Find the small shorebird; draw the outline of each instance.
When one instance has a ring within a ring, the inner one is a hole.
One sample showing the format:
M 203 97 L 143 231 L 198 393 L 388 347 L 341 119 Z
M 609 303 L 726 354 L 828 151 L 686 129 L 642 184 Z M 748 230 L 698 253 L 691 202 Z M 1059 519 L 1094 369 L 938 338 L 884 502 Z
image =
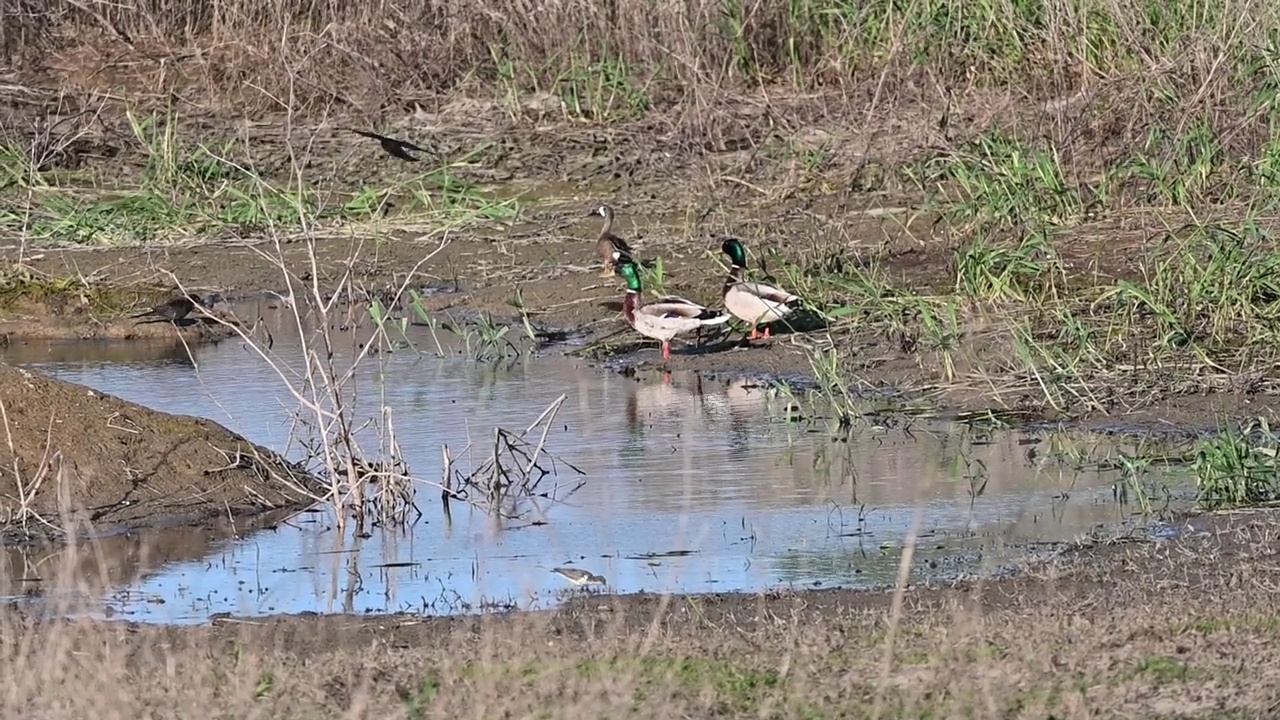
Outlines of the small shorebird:
M 602 576 L 593 574 L 587 571 L 575 568 L 557 567 L 551 571 L 565 578 L 576 586 L 582 586 L 596 584 L 603 585 L 607 585 L 606 579 Z
M 407 161 L 414 162 L 420 160 L 407 152 L 411 150 L 424 153 L 428 151 L 407 141 L 392 138 L 371 132 L 352 128 L 347 128 L 352 132 L 370 138 L 378 140 L 383 150 L 394 157 Z
M 197 303 L 203 307 L 204 303 L 200 297 L 194 294 L 187 297 L 175 298 L 144 312 L 131 316 L 127 319 L 139 319 L 149 317 L 154 317 L 174 323 L 186 317 L 194 308 Z

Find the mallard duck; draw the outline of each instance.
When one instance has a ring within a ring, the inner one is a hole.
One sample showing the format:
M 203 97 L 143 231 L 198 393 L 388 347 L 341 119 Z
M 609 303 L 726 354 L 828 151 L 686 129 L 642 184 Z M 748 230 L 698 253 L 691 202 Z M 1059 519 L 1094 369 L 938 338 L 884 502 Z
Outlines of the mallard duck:
M 609 205 L 602 205 L 590 213 L 591 216 L 600 216 L 605 220 L 597 240 L 597 252 L 603 263 L 604 267 L 599 277 L 610 277 L 615 273 L 614 260 L 614 253 L 617 252 L 629 257 L 633 251 L 626 241 L 612 232 L 614 217 L 614 210 Z
M 798 296 L 772 285 L 745 281 L 746 253 L 743 244 L 737 238 L 728 238 L 722 242 L 722 251 L 730 257 L 731 268 L 723 288 L 723 301 L 726 308 L 732 315 L 751 324 L 752 330 L 749 340 L 758 338 L 757 328 L 758 324 L 766 324 L 763 335 L 766 339 L 771 336 L 768 324 L 784 318 L 800 306 L 802 301 Z
M 728 321 L 729 315 L 717 312 L 697 303 L 675 296 L 664 296 L 647 305 L 639 305 L 642 287 L 635 261 L 627 254 L 615 251 L 614 270 L 628 283 L 623 305 L 623 314 L 628 323 L 640 334 L 661 341 L 663 360 L 669 360 L 669 341 L 677 335 L 697 330 L 702 327 L 721 324 Z

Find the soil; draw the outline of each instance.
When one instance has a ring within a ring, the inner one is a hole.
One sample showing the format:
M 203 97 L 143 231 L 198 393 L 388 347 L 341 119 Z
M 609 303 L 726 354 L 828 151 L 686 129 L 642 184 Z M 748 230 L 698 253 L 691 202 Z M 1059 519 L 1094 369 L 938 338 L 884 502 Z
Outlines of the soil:
M 48 276 L 18 262 L 0 278 L 0 336 L 6 342 L 30 340 L 140 340 L 191 345 L 218 341 L 234 336 L 236 319 L 217 295 L 202 298 L 202 306 L 191 310 L 187 316 L 173 321 L 147 313 L 151 310 L 183 295 L 179 290 L 148 281 L 136 280 L 126 283 L 99 282 L 96 278 L 65 269 L 58 276 Z
M 213 421 L 162 413 L 78 385 L 45 377 L 26 370 L 0 365 L 0 409 L 4 434 L 0 442 L 0 514 L 8 534 L 58 538 L 70 527 L 82 534 L 104 534 L 146 526 L 207 523 L 224 519 L 231 521 L 272 509 L 299 508 L 311 502 L 299 488 L 316 489 L 313 481 L 274 452 L 251 443 Z
M 676 136 L 656 136 L 632 127 L 602 128 L 562 123 L 500 128 L 494 109 L 471 104 L 410 118 L 434 126 L 439 160 L 472 153 L 450 172 L 520 201 L 520 216 L 510 225 L 422 232 L 389 218 L 363 227 L 326 227 L 316 231 L 314 243 L 227 238 L 143 247 L 34 247 L 18 244 L 0 250 L 0 262 L 12 267 L 0 284 L 0 333 L 9 344 L 36 339 L 116 339 L 164 343 L 176 355 L 192 344 L 234 337 L 227 323 L 253 324 L 244 307 L 271 308 L 290 303 L 284 267 L 300 295 L 313 289 L 386 297 L 419 268 L 409 287 L 423 292 L 425 309 L 437 318 L 472 319 L 487 313 L 500 322 L 520 323 L 517 293 L 529 321 L 540 330 L 544 352 L 581 352 L 618 371 L 662 363 L 657 346 L 627 329 L 620 312 L 624 288 L 618 278 L 600 278 L 594 242 L 601 221 L 590 213 L 604 201 L 618 210 L 617 232 L 630 241 L 641 261 L 662 257 L 665 292 L 716 305 L 723 277 L 718 239 L 730 234 L 744 238 L 755 262 L 775 254 L 827 268 L 876 267 L 890 278 L 923 290 L 950 290 L 955 239 L 888 180 L 869 190 L 862 183 L 830 181 L 862 172 L 864 158 L 834 157 L 820 168 L 803 170 L 795 157 L 764 161 L 759 153 L 773 141 L 767 133 L 746 144 L 693 150 Z M 233 439 L 211 423 L 198 428 L 131 406 L 130 414 L 156 445 L 145 451 L 140 439 L 121 447 L 122 433 L 102 421 L 57 438 L 65 459 L 79 460 L 74 497 L 94 523 L 156 523 L 215 517 L 257 506 L 229 480 L 244 471 L 203 474 L 228 462 L 206 442 L 175 438 L 186 432 L 222 447 Z M 1032 386 L 986 382 L 981 367 L 959 367 L 962 381 L 948 381 L 944 364 L 871 329 L 840 336 L 857 361 L 854 388 L 872 393 L 888 389 L 951 411 L 1014 411 L 1009 420 L 1062 420 L 1065 414 L 1036 402 Z M 1203 393 L 1146 397 L 1142 404 L 1069 414 L 1071 420 L 1107 430 L 1209 429 L 1221 418 L 1274 413 L 1280 399 L 1230 388 Z M 803 383 L 815 372 L 804 346 L 816 339 L 782 331 L 744 346 L 737 335 L 674 342 L 669 368 Z M 1173 221 L 1163 214 L 1134 212 L 1117 223 L 1085 225 L 1061 249 L 1069 274 L 1133 276 L 1140 256 Z M 359 174 L 320 173 L 337 190 L 401 183 L 418 170 L 388 156 L 376 145 L 317 124 L 308 147 L 310 168 L 360 167 Z M 146 155 L 119 129 L 89 134 L 111 147 L 76 156 L 76 171 L 135 177 Z M 185 290 L 213 300 L 209 313 L 174 324 L 131 317 Z M 56 383 L 48 400 L 25 392 L 23 426 L 35 434 L 51 417 L 75 418 L 80 409 Z M 255 125 L 252 162 L 262 165 L 286 150 L 285 138 L 267 132 L 271 123 Z M 198 128 L 200 139 L 236 137 L 243 127 L 224 118 L 198 117 L 183 121 Z M 34 469 L 43 455 L 43 435 L 22 436 L 18 455 Z M 43 517 L 57 510 L 54 494 L 45 490 L 32 509 Z M 137 489 L 121 477 L 146 477 L 146 502 L 138 502 Z M 271 506 L 296 500 L 254 485 Z M 189 448 L 182 460 L 165 450 L 177 443 Z M 351 315 L 368 317 L 359 304 L 348 304 Z M 109 128 L 113 115 L 105 111 L 98 120 Z M 899 161 L 915 151 L 898 145 Z M 856 130 L 832 127 L 833 138 Z
M 630 332 L 620 315 L 624 286 L 618 278 L 601 279 L 593 241 L 599 222 L 585 216 L 596 200 L 584 197 L 527 213 L 521 224 L 536 227 L 499 234 L 459 233 L 446 240 L 405 236 L 375 245 L 334 238 L 316 240 L 314 267 L 307 243 L 280 244 L 278 251 L 293 274 L 295 292 L 308 292 L 313 275 L 335 291 L 348 266 L 354 268 L 348 285 L 355 293 L 388 297 L 404 284 L 411 269 L 429 255 L 410 287 L 422 291 L 424 309 L 439 319 L 469 321 L 485 313 L 498 322 L 520 324 L 520 313 L 513 305 L 518 291 L 529 321 L 540 330 L 550 352 L 592 350 L 592 356 L 618 370 L 662 364 L 657 345 Z M 950 380 L 939 357 L 917 353 L 876 331 L 866 329 L 841 336 L 859 363 L 853 386 L 876 392 L 887 388 L 955 412 L 1014 411 L 1010 419 L 1068 421 L 1092 427 L 1145 431 L 1185 425 L 1189 431 L 1212 429 L 1221 419 L 1273 414 L 1280 405 L 1277 396 L 1251 392 L 1248 387 L 1198 385 L 1186 393 L 1157 393 L 1112 404 L 1107 410 L 1047 407 L 1031 381 L 994 386 L 978 365 L 966 366 L 962 356 L 953 368 L 961 380 Z M 154 288 L 159 277 L 172 277 L 174 286 L 267 309 L 280 306 L 289 289 L 271 243 L 237 242 L 153 248 L 47 249 L 23 260 L 38 272 L 52 276 L 83 275 L 112 288 Z M 803 242 L 754 243 L 748 247 L 793 255 L 826 253 L 878 265 L 891 276 L 924 288 L 945 286 L 951 276 L 949 243 L 940 238 L 922 241 L 888 217 L 850 223 L 854 230 L 840 236 L 807 234 L 811 221 L 796 224 Z M 812 341 L 779 328 L 771 339 L 744 344 L 742 333 L 710 335 L 699 343 L 676 339 L 668 368 L 803 382 L 815 372 L 803 345 Z M 715 306 L 722 277 L 713 240 L 682 238 L 668 226 L 645 221 L 645 203 L 636 202 L 630 215 L 620 217 L 621 230 L 642 258 L 663 257 L 666 292 Z M 105 321 L 83 307 L 70 313 L 45 303 L 18 316 L 0 309 L 0 329 L 12 337 L 172 337 L 169 323 L 139 323 L 118 312 Z M 1118 251 L 1121 244 L 1086 235 L 1071 248 L 1079 271 Z M 220 339 L 231 334 L 225 326 L 208 322 L 183 331 L 189 342 Z M 252 324 L 253 317 L 237 318 L 224 304 L 219 311 L 224 320 Z M 758 217 L 782 218 L 787 211 L 758 209 Z M 147 302 L 132 304 L 131 310 L 148 307 L 160 295 L 150 289 Z M 17 259 L 17 249 L 0 250 L 0 262 Z M 1136 257 L 1142 245 L 1124 246 L 1125 257 Z M 402 294 L 400 312 L 416 319 Z M 1116 389 L 1102 386 L 1094 394 L 1103 398 Z M 974 342 L 983 343 L 982 327 L 974 327 Z M 653 200 L 652 208 L 668 207 L 664 201 Z
M 181 288 L 230 299 L 259 298 L 272 305 L 287 288 L 282 267 L 294 274 L 296 290 L 314 280 L 333 293 L 345 276 L 352 290 L 385 295 L 422 263 L 412 288 L 424 290 L 429 313 L 465 319 L 488 313 L 507 323 L 521 319 L 513 304 L 518 292 L 530 321 L 549 339 L 592 346 L 592 356 L 620 369 L 661 362 L 654 343 L 641 339 L 621 322 L 621 280 L 599 278 L 594 243 L 600 220 L 589 213 L 604 201 L 617 208 L 619 233 L 633 244 L 641 260 L 662 257 L 666 292 L 715 304 L 722 280 L 719 237 L 742 237 L 755 261 L 775 254 L 827 269 L 872 268 L 921 291 L 950 291 L 954 278 L 955 233 L 926 212 L 919 195 L 894 170 L 960 145 L 993 127 L 1035 129 L 1045 118 L 1010 95 L 968 94 L 955 109 L 905 97 L 872 118 L 832 113 L 832 97 L 770 94 L 740 105 L 715 142 L 692 142 L 689 132 L 654 116 L 607 127 L 540 116 L 537 122 L 512 119 L 502 102 L 455 97 L 420 103 L 381 129 L 412 141 L 432 136 L 425 162 L 407 163 L 388 156 L 377 143 L 342 128 L 364 124 L 355 117 L 290 117 L 263 118 L 180 106 L 180 139 L 189 144 L 233 140 L 233 161 L 265 177 L 292 183 L 291 156 L 325 193 L 413 185 L 432 167 L 448 167 L 451 176 L 491 197 L 518 200 L 520 215 L 508 226 L 482 224 L 448 232 L 398 223 L 394 206 L 377 222 L 317 228 L 314 247 L 284 232 L 280 246 L 262 239 L 266 231 L 247 227 L 239 239 L 193 240 L 149 247 L 63 248 L 20 246 L 0 248 L 0 259 L 52 278 L 81 278 L 111 296 L 68 303 L 39 298 L 0 305 L 0 331 L 13 338 L 173 337 L 168 323 L 137 323 L 126 316 Z M 1019 419 L 1070 420 L 1098 426 L 1146 429 L 1187 422 L 1200 429 L 1227 418 L 1273 413 L 1280 402 L 1230 378 L 1183 392 L 1137 390 L 1118 400 L 1113 387 L 1091 388 L 1104 407 L 1049 407 L 1040 396 L 1035 378 L 993 383 L 984 370 L 990 354 L 942 359 L 869 329 L 839 338 L 854 350 L 853 386 L 864 391 L 890 388 L 955 411 L 1015 411 Z M 1115 217 L 1082 223 L 1056 245 L 1068 278 L 1139 277 L 1144 256 L 1187 219 L 1173 212 L 1136 208 Z M 814 374 L 803 345 L 816 339 L 783 333 L 746 347 L 714 337 L 708 345 L 675 342 L 670 368 L 793 380 Z M 53 172 L 137 178 L 148 158 L 114 100 L 76 130 L 73 156 L 51 160 Z M 57 86 L 80 87 L 90 80 L 77 76 L 25 78 L 36 95 Z M 202 323 L 183 333 L 188 342 L 226 338 L 228 330 Z M 43 106 L 31 99 L 4 108 L 11 118 L 35 121 Z M 980 312 L 966 342 L 985 344 Z M 141 92 L 135 112 L 159 110 Z M 142 78 L 112 75 L 113 83 L 145 85 Z M 940 136 L 936 119 L 945 113 L 951 120 Z
M 1089 545 L 1010 578 L 894 592 L 820 591 L 663 597 L 592 595 L 576 598 L 558 611 L 450 618 L 407 616 L 292 616 L 261 619 L 224 618 L 204 627 L 168 627 L 93 621 L 42 621 L 16 610 L 0 613 L 0 646 L 10 689 L 0 701 L 8 717 L 85 717 L 192 716 L 216 706 L 216 717 L 551 717 L 892 717 L 1220 718 L 1271 717 L 1280 701 L 1274 592 L 1280 579 L 1280 518 L 1275 511 L 1257 510 L 1191 519 L 1173 541 Z
M 1093 546 L 1011 578 L 894 594 L 832 590 L 797 594 L 589 597 L 556 612 L 463 618 L 295 616 L 264 619 L 228 618 L 197 629 L 43 619 L 15 607 L 0 611 L 0 667 L 9 688 L 0 701 L 7 717 L 782 717 L 1272 717 L 1280 706 L 1275 607 L 1280 522 L 1272 511 L 1258 510 L 1190 519 L 1191 532 L 1168 542 Z M 990 128 L 1045 123 L 1045 114 L 1011 91 L 1000 98 L 950 98 L 891 107 L 842 115 L 820 100 L 768 96 L 707 121 L 713 133 L 651 120 L 607 129 L 540 114 L 536 121 L 511 122 L 500 104 L 458 100 L 416 110 L 379 127 L 414 140 L 430 132 L 436 154 L 466 182 L 527 194 L 516 226 L 450 232 L 448 244 L 424 266 L 430 312 L 516 318 L 511 303 L 518 287 L 532 321 L 581 341 L 627 334 L 619 316 L 620 282 L 597 278 L 590 209 L 609 201 L 642 259 L 662 255 L 671 293 L 711 303 L 720 284 L 714 236 L 737 234 L 752 249 L 846 265 L 873 265 L 920 288 L 948 286 L 955 239 L 925 216 L 887 169 L 943 152 Z M 21 494 L 30 491 L 27 525 L 68 516 L 100 530 L 177 522 L 197 523 L 305 502 L 253 469 L 226 466 L 237 452 L 252 453 L 273 471 L 289 469 L 281 459 L 208 421 L 162 414 L 82 388 L 0 365 L 6 440 L 0 443 L 0 502 L 11 520 Z M 223 240 L 142 248 L 5 248 L 0 258 L 53 278 L 85 278 L 93 292 L 19 294 L 0 301 L 0 330 L 8 338 L 219 339 L 209 322 L 182 327 L 126 319 L 182 287 L 234 299 L 284 291 L 282 271 L 264 242 Z M 280 177 L 292 150 L 305 147 L 304 168 L 352 189 L 405 181 L 415 172 L 336 128 L 347 118 L 203 115 L 183 105 L 192 141 L 233 139 L 252 148 L 242 165 L 268 177 Z M 314 269 L 305 242 L 281 245 L 283 265 L 302 278 L 331 284 L 351 266 L 355 284 L 371 292 L 397 286 L 441 237 L 402 227 L 390 240 L 362 247 L 359 262 L 349 265 L 357 229 L 338 227 L 316 241 Z M 3 108 L 6 127 L 40 127 L 90 96 L 142 96 L 141 113 L 175 100 L 147 77 L 78 70 L 42 83 L 23 75 L 21 101 Z M 1182 219 L 1137 210 L 1118 220 L 1085 224 L 1060 248 L 1069 273 L 1133 276 L 1145 251 Z M 908 389 L 956 409 L 1018 406 L 1017 393 L 971 384 L 940 394 L 938 364 L 880 336 L 853 336 L 869 383 Z M 51 170 L 121 176 L 140 171 L 144 158 L 118 106 L 104 106 L 64 132 L 79 135 Z M 1275 399 L 1230 390 L 1151 399 L 1142 409 L 1083 417 L 1099 426 L 1204 425 L 1215 415 L 1272 414 Z M 795 337 L 782 336 L 744 349 L 673 353 L 672 368 L 785 376 L 812 373 Z M 1053 121 L 1059 139 L 1095 125 L 1098 155 L 1107 154 L 1108 106 Z M 616 356 L 618 367 L 658 360 L 655 347 Z M 822 163 L 810 165 L 809 151 L 826 151 Z

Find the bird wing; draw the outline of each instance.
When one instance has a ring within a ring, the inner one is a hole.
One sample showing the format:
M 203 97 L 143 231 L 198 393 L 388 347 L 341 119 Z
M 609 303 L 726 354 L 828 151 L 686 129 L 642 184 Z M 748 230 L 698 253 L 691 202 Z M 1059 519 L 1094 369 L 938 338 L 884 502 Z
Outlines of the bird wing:
M 664 304 L 669 303 L 674 304 L 678 304 L 705 309 L 707 308 L 699 303 L 698 303 L 679 296 L 666 295 L 658 298 L 653 302 L 656 304 Z
M 665 298 L 657 302 L 649 304 L 641 308 L 642 312 L 656 317 L 669 318 L 683 318 L 696 319 L 707 309 L 702 306 L 675 298 Z
M 663 296 L 652 303 L 641 308 L 640 311 L 658 317 L 669 319 L 682 319 L 699 320 L 704 322 L 718 320 L 722 314 L 692 301 L 676 296 Z M 726 314 L 723 319 L 729 319 Z
M 611 243 L 616 250 L 623 253 L 630 254 L 633 252 L 629 244 L 622 238 L 609 232 L 603 237 Z

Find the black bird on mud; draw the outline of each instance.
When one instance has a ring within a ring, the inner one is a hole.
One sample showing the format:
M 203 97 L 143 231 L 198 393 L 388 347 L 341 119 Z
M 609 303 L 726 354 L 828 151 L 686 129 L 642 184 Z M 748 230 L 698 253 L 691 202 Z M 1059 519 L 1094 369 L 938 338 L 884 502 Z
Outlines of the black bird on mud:
M 394 157 L 416 163 L 419 159 L 410 154 L 409 150 L 425 153 L 429 151 L 407 141 L 391 138 L 372 132 L 351 128 L 347 129 L 362 136 L 378 140 L 383 150 Z
M 189 297 L 182 297 L 173 299 L 144 312 L 132 316 L 128 319 L 138 319 L 150 317 L 154 317 L 174 323 L 185 318 L 194 308 L 196 304 L 204 305 L 202 299 L 196 294 Z

